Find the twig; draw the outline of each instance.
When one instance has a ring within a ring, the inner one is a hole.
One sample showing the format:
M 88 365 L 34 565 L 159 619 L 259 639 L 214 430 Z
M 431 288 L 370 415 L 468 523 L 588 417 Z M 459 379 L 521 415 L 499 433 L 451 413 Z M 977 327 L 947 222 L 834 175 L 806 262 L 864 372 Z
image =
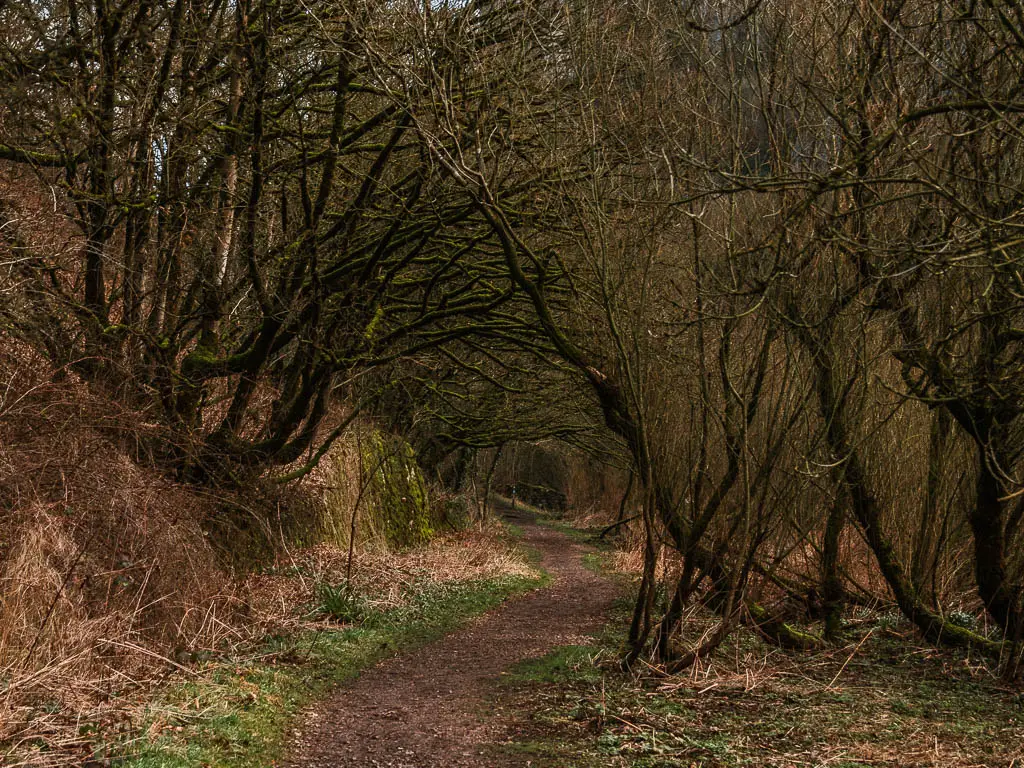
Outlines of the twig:
M 853 651 L 827 686 L 823 690 L 829 690 L 840 676 L 860 648 L 873 633 L 875 629 L 874 626 L 860 641 L 854 649 Z
M 118 646 L 130 650 L 139 652 L 151 657 L 165 662 L 189 674 L 194 676 L 198 674 L 196 671 L 177 662 L 170 658 L 138 645 L 121 641 L 109 639 L 102 639 L 98 642 Z

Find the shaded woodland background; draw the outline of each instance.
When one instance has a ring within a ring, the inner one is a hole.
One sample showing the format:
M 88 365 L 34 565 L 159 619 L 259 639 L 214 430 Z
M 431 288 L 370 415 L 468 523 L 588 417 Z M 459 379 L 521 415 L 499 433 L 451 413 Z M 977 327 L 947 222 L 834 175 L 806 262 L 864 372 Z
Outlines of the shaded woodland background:
M 974 648 L 1010 677 L 1019 675 L 1024 638 L 1024 275 L 1022 271 L 1024 6 L 1012 0 L 781 0 L 620 3 L 596 0 L 444 3 L 242 0 L 11 1 L 0 6 L 0 520 L 0 681 L 27 689 L 42 671 L 117 660 L 135 648 L 163 654 L 221 643 L 248 615 L 240 576 L 287 547 L 372 540 L 402 549 L 481 518 L 490 492 L 534 485 L 600 516 L 634 553 L 641 583 L 623 657 L 684 669 L 743 624 L 788 647 L 808 650 L 839 638 L 850 606 L 894 603 L 929 643 Z M 698 603 L 718 614 L 717 629 L 696 639 L 683 619 Z

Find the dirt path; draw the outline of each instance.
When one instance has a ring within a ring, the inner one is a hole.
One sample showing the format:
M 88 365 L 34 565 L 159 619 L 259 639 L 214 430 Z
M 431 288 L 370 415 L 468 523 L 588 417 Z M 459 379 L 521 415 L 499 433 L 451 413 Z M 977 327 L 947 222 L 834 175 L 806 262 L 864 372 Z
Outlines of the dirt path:
M 524 528 L 524 542 L 541 553 L 543 565 L 553 578 L 551 585 L 510 601 L 446 637 L 415 652 L 380 663 L 307 714 L 293 742 L 292 757 L 285 765 L 301 768 L 457 768 L 525 765 L 525 759 L 497 762 L 492 754 L 484 757 L 485 747 L 507 740 L 510 731 L 498 713 L 486 712 L 488 697 L 501 673 L 516 662 L 542 655 L 560 645 L 587 643 L 586 635 L 599 627 L 614 598 L 613 585 L 582 565 L 581 557 L 589 548 L 573 542 L 563 534 L 520 516 L 514 521 Z

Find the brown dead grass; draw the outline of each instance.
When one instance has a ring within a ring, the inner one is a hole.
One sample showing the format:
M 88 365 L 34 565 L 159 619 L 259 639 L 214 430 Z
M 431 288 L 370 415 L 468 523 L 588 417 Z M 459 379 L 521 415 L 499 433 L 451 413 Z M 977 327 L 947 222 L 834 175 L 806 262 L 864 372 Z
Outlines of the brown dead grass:
M 151 427 L 140 414 L 125 412 L 69 377 L 55 381 L 46 362 L 9 343 L 0 356 L 0 741 L 15 745 L 41 740 L 73 750 L 82 717 L 104 720 L 111 696 L 144 687 L 167 670 L 168 660 L 181 647 L 220 647 L 237 633 L 237 617 L 243 605 L 237 587 L 221 568 L 201 522 L 216 511 L 210 500 L 152 471 L 143 470 L 131 457 Z
M 434 583 L 455 583 L 511 576 L 529 576 L 534 573 L 521 553 L 504 539 L 500 528 L 493 524 L 471 530 L 440 536 L 423 547 L 405 553 L 395 553 L 377 548 L 357 549 L 353 556 L 350 582 L 352 591 L 364 597 L 370 606 L 383 610 L 403 605 L 413 583 L 427 579 Z M 250 576 L 246 581 L 245 590 L 252 613 L 252 620 L 260 624 L 267 633 L 307 629 L 322 625 L 325 620 L 296 608 L 313 604 L 317 584 L 341 585 L 349 583 L 348 550 L 332 544 L 319 544 L 301 551 L 283 554 L 267 572 Z

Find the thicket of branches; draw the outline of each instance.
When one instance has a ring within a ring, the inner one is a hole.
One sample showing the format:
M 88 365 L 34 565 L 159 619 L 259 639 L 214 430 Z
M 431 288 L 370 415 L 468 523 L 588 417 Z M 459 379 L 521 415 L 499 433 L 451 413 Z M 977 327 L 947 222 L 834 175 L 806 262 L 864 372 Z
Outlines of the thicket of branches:
M 193 483 L 230 483 L 255 473 L 295 479 L 320 458 L 357 408 L 375 409 L 412 440 L 429 468 L 460 462 L 467 451 L 550 435 L 621 452 L 631 465 L 646 543 L 644 576 L 629 636 L 630 659 L 650 649 L 675 669 L 690 663 L 745 621 L 780 643 L 811 648 L 823 640 L 795 628 L 770 604 L 780 595 L 799 595 L 823 620 L 826 640 L 839 635 L 844 604 L 887 594 L 930 642 L 979 648 L 1017 669 L 1024 637 L 1024 419 L 1024 274 L 1021 270 L 1024 6 L 1010 0 L 781 0 L 621 3 L 592 0 L 454 3 L 127 1 L 23 2 L 0 7 L 0 141 L 3 334 L 44 354 L 55 372 L 112 394 L 162 426 L 146 443 L 145 460 Z M 681 643 L 680 617 L 698 596 L 721 615 L 720 629 L 697 648 Z M 655 563 L 663 546 L 680 554 L 668 600 L 658 605 Z M 993 631 L 949 620 L 954 608 L 981 609 Z

